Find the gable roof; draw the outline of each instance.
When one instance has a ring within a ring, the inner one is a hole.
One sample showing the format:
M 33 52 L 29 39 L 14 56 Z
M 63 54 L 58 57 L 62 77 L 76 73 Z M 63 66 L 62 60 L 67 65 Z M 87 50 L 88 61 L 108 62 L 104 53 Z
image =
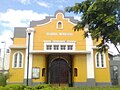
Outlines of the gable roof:
M 14 38 L 25 38 L 26 36 L 26 29 L 28 28 L 24 27 L 15 27 L 14 30 Z
M 46 18 L 42 20 L 32 21 L 30 23 L 30 27 L 34 27 L 35 26 L 44 24 L 50 22 L 50 21 L 52 18 L 56 18 L 57 14 L 59 13 L 63 14 L 64 19 L 65 18 L 68 18 L 70 21 L 71 22 L 75 24 L 76 24 L 80 21 L 74 19 L 74 17 L 67 17 L 65 16 L 65 12 L 61 10 L 57 10 L 54 15 L 55 16 L 46 16 Z

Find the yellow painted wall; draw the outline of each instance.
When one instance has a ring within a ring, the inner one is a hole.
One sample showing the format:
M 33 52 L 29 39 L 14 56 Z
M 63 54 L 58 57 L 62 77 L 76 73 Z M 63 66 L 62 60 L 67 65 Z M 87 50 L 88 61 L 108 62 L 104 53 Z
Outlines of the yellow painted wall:
M 34 39 L 34 50 L 42 50 L 44 49 L 43 45 L 44 47 L 44 40 L 71 40 L 76 41 L 76 50 L 85 50 L 86 48 L 86 42 L 84 38 L 84 31 L 82 30 L 77 32 L 76 30 L 76 33 L 73 29 L 74 25 L 69 22 L 68 23 L 68 19 L 64 19 L 60 18 L 63 16 L 60 14 L 57 19 L 52 19 L 52 23 L 51 21 L 50 23 L 40 26 L 33 27 L 35 28 Z M 48 35 L 45 33 L 53 33 L 51 32 L 55 33 L 59 33 L 57 34 L 62 33 L 71 33 L 74 35 L 69 36 L 53 35 Z M 56 25 L 58 21 L 62 21 L 63 23 L 63 29 L 60 29 L 60 30 L 56 28 Z
M 9 83 L 15 82 L 19 82 L 20 84 L 20 82 L 23 83 L 24 79 L 24 70 L 25 64 L 24 66 L 25 60 L 25 49 L 12 49 L 11 51 L 10 60 L 9 73 L 10 76 L 8 80 Z M 19 51 L 23 53 L 23 58 L 24 56 L 23 63 L 23 68 L 12 68 L 13 56 L 14 53 L 16 52 Z
M 46 58 L 44 54 L 40 55 L 42 54 L 34 54 L 33 57 L 33 66 L 31 67 L 36 67 L 40 68 L 40 78 L 38 79 L 32 79 L 33 82 L 46 82 L 46 76 L 42 77 L 42 70 L 44 67 L 46 71 Z M 45 73 L 45 75 L 46 75 L 46 74 Z
M 26 45 L 26 38 L 14 38 L 14 42 L 13 43 L 14 45 L 18 45 L 21 46 Z
M 93 46 L 99 45 L 101 43 L 102 39 L 101 37 L 97 42 L 95 38 L 95 40 L 93 40 Z
M 105 53 L 106 59 L 106 68 L 96 68 L 96 67 L 95 63 L 94 64 L 95 72 L 95 78 L 96 82 L 110 82 L 110 72 L 109 63 L 108 56 L 108 52 Z M 94 50 L 94 56 L 95 56 L 96 52 L 96 50 Z M 95 57 L 94 57 L 94 63 L 95 62 L 95 58 Z
M 72 75 L 73 79 L 72 81 L 75 82 L 86 82 L 87 78 L 87 72 L 86 59 L 86 55 L 85 54 L 81 54 L 81 55 L 78 54 L 73 56 L 73 62 L 72 60 L 73 64 L 73 77 Z M 76 78 L 74 75 L 74 68 L 77 68 L 78 70 L 78 75 Z

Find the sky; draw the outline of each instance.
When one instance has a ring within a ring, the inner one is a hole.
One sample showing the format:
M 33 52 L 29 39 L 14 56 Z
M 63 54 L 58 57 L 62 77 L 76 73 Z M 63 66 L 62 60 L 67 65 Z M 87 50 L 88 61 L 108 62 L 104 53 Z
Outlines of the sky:
M 29 27 L 29 25 L 30 21 L 35 20 L 41 20 L 45 18 L 47 16 L 53 16 L 55 12 L 55 11 L 59 10 L 63 10 L 64 12 L 65 7 L 69 6 L 73 6 L 76 2 L 77 3 L 84 1 L 85 0 L 0 0 L 0 42 L 2 41 L 6 42 L 6 48 L 8 48 L 11 44 L 12 46 L 12 40 L 9 38 L 11 38 L 15 35 L 13 35 L 14 29 L 14 27 Z M 72 16 L 76 19 L 80 20 L 80 15 L 78 15 L 71 13 L 65 13 L 66 16 Z M 4 47 L 4 43 L 0 43 L 0 48 L 3 48 Z

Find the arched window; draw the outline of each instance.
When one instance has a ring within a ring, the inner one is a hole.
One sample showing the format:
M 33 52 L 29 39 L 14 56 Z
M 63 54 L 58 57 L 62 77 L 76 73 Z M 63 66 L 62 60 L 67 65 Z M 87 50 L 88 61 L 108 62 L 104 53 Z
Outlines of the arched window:
M 96 62 L 96 67 L 99 68 L 105 68 L 106 66 L 105 54 L 103 53 L 101 53 L 97 52 L 95 56 Z
M 57 24 L 57 29 L 63 29 L 63 23 L 60 21 L 58 21 Z
M 12 64 L 13 68 L 22 68 L 23 66 L 23 54 L 20 52 L 15 52 L 13 55 L 13 66 Z

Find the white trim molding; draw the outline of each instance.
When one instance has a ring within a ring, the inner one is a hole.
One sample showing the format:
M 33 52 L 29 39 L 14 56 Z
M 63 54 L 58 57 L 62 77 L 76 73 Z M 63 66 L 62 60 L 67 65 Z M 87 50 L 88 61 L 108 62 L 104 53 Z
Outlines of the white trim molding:
M 28 78 L 31 79 L 32 79 L 32 68 L 33 56 L 34 55 L 30 54 L 29 59 L 29 71 Z
M 74 25 L 77 25 L 69 20 L 71 19 L 66 17 L 65 17 L 63 13 L 59 12 L 54 16 L 56 17 L 52 17 L 51 16 L 50 21 L 46 22 L 47 23 L 36 25 L 38 26 L 42 26 L 50 23 L 54 20 L 57 20 L 58 18 L 58 14 L 61 14 L 62 15 L 62 19 L 65 20 L 66 20 L 70 23 Z
M 54 51 L 50 51 L 38 50 L 34 50 L 30 52 L 31 54 L 38 53 L 44 54 L 57 53 L 63 53 L 76 54 L 91 54 L 91 52 L 89 51 L 84 50 L 76 51 L 56 51 L 58 50 Z
M 94 64 L 93 51 L 92 47 L 93 45 L 93 41 L 90 33 L 87 34 L 90 36 L 86 37 L 86 50 L 92 52 L 89 54 L 87 54 L 87 78 L 93 78 L 93 80 L 95 76 L 94 75 Z
M 16 45 L 11 45 L 10 48 L 13 49 L 26 49 L 28 47 L 24 46 L 20 46 Z

